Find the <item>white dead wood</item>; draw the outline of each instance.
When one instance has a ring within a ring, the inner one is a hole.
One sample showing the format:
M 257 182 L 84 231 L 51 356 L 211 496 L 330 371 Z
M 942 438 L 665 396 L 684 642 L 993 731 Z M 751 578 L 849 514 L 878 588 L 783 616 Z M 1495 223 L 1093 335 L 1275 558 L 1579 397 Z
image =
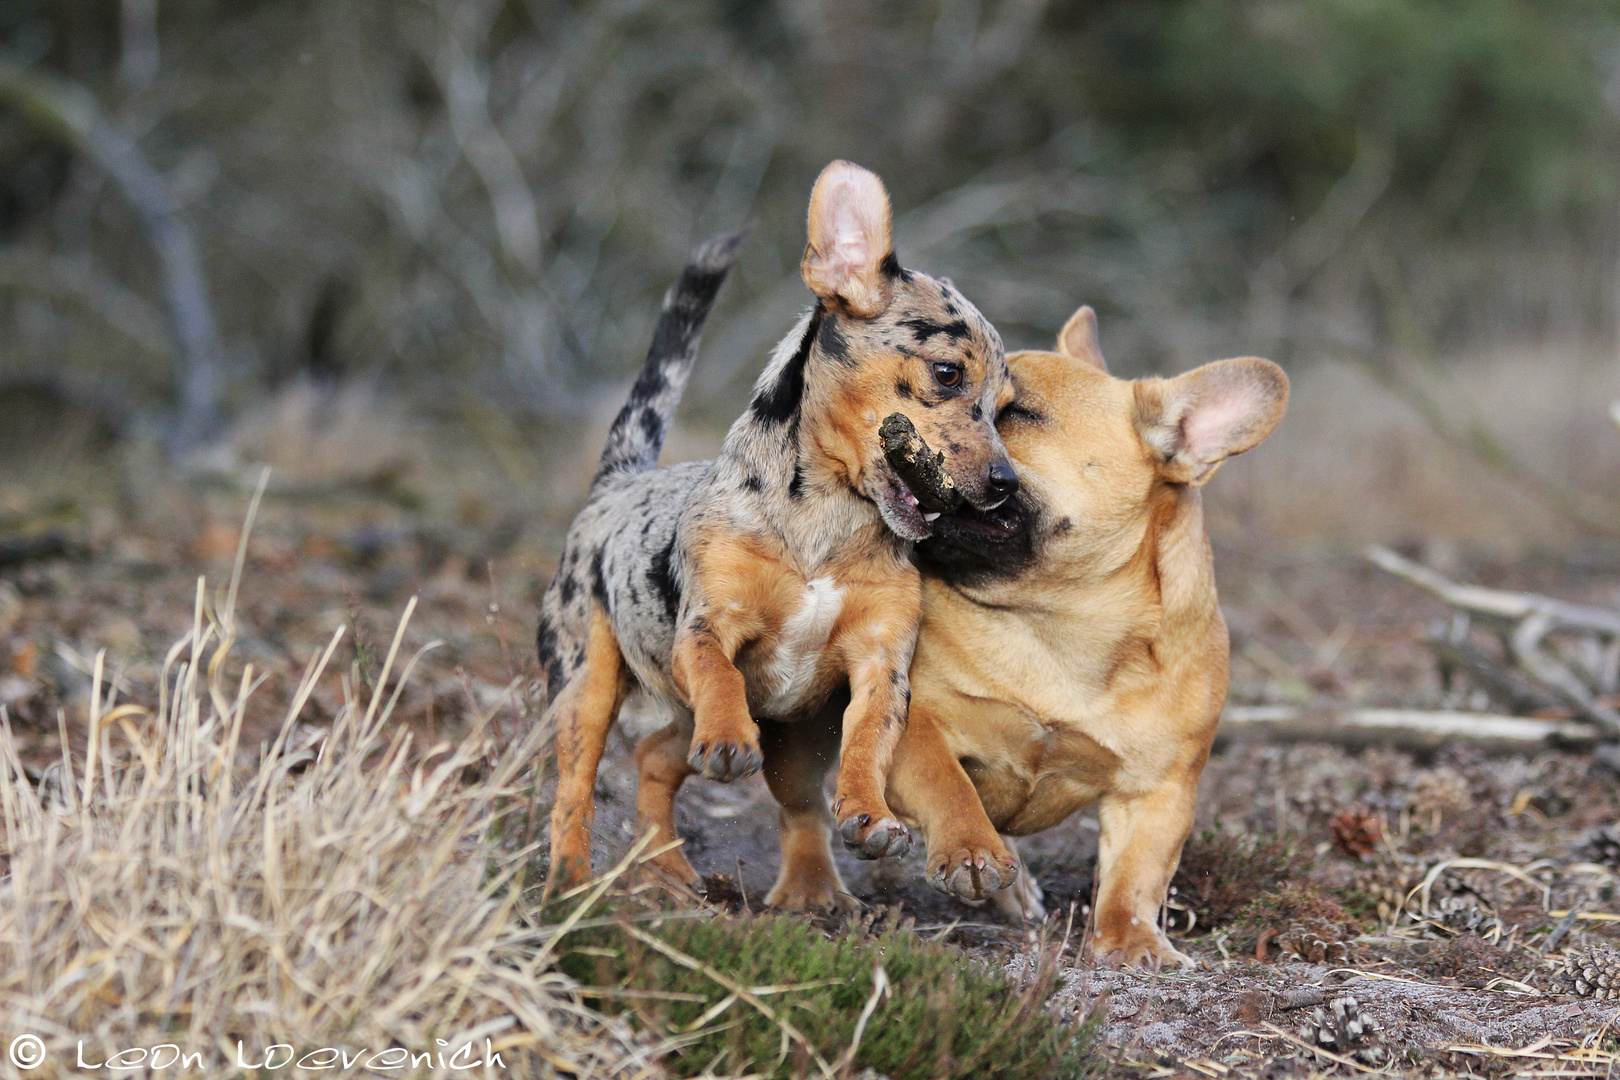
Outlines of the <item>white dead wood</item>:
M 207 439 L 217 429 L 220 382 L 218 364 L 220 352 L 215 319 L 198 249 L 166 181 L 148 161 L 133 139 L 105 116 L 91 93 L 80 85 L 0 61 L 0 100 L 32 123 L 86 155 L 111 176 L 134 211 L 159 262 L 171 328 L 179 347 L 178 408 L 169 436 L 171 451 L 187 451 Z
M 1554 745 L 1564 747 L 1592 745 L 1600 737 L 1597 729 L 1589 724 L 1466 711 L 1364 708 L 1319 708 L 1284 706 L 1228 706 L 1221 717 L 1221 740 L 1253 734 L 1274 741 L 1310 741 L 1352 746 L 1378 745 L 1425 751 L 1450 742 L 1465 742 L 1487 750 L 1528 752 Z
M 1425 589 L 1455 609 L 1463 618 L 1478 617 L 1502 638 L 1505 653 L 1525 674 L 1572 707 L 1578 717 L 1594 725 L 1606 739 L 1620 739 L 1620 713 L 1603 697 L 1614 694 L 1620 681 L 1620 613 L 1606 608 L 1575 604 L 1535 594 L 1512 592 L 1456 583 L 1437 572 L 1376 544 L 1365 551 L 1366 557 L 1381 569 Z M 1553 633 L 1574 639 L 1572 648 L 1555 652 L 1548 644 Z M 1455 638 L 1465 634 L 1469 623 L 1461 621 Z

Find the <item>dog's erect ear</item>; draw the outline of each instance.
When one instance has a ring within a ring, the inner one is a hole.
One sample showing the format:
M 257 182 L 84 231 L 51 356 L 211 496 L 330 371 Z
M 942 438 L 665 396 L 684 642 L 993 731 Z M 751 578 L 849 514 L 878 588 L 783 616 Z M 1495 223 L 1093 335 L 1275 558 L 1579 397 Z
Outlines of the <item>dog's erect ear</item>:
M 1146 379 L 1135 385 L 1135 426 L 1141 438 L 1163 457 L 1162 471 L 1168 479 L 1196 487 L 1207 481 L 1226 458 L 1253 448 L 1269 435 L 1283 415 L 1289 394 L 1288 379 L 1280 367 L 1267 360 L 1250 357 L 1213 362 L 1170 380 Z
M 889 199 L 878 176 L 859 166 L 842 160 L 832 162 L 821 172 L 812 191 L 808 220 L 808 243 L 801 266 L 802 278 L 813 293 L 829 307 L 860 318 L 873 318 L 886 310 L 892 300 L 892 284 L 883 264 L 892 256 Z
M 1108 369 L 1100 348 L 1095 311 L 1088 305 L 1082 305 L 1070 318 L 1059 333 L 1057 341 L 1057 353 L 1083 361 L 1106 374 Z

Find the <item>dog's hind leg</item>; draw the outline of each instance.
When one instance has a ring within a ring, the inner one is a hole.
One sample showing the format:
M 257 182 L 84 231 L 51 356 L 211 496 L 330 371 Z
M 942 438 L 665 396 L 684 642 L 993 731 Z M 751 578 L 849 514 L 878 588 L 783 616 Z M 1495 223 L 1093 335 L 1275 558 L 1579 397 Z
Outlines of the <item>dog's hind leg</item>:
M 642 739 L 635 749 L 638 777 L 636 804 L 639 828 L 644 835 L 650 828 L 654 834 L 649 851 L 663 848 L 679 840 L 674 817 L 675 800 L 683 783 L 694 771 L 687 762 L 687 755 L 693 730 L 690 719 L 682 717 Z M 686 887 L 696 887 L 699 876 L 679 847 L 672 847 L 649 860 L 649 864 L 658 875 Z
M 555 725 L 559 783 L 551 817 L 551 888 L 568 888 L 588 880 L 591 874 L 591 829 L 594 818 L 594 787 L 609 728 L 629 690 L 629 676 L 608 618 L 600 608 L 593 608 L 583 661 L 567 679 L 547 715 Z
M 795 722 L 763 722 L 760 726 L 765 778 L 780 807 L 781 863 L 778 880 L 766 899 L 771 906 L 791 911 L 857 911 L 860 904 L 847 892 L 835 866 L 830 845 L 833 824 L 825 791 L 825 776 L 836 760 L 839 737 L 839 711 L 830 707 L 814 717 Z

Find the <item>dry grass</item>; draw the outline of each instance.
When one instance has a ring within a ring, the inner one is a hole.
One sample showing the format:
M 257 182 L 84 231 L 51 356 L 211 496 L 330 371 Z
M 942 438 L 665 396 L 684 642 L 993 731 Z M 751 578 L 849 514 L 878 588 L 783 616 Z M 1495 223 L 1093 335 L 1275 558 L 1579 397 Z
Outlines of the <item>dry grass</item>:
M 549 969 L 557 928 L 530 924 L 522 898 L 528 851 L 518 842 L 492 843 L 525 828 L 530 805 L 522 784 L 543 741 L 537 724 L 499 753 L 486 715 L 461 742 L 413 752 L 409 733 L 390 729 L 392 707 L 417 658 L 404 661 L 397 634 L 372 697 L 350 695 L 322 739 L 298 724 L 309 693 L 326 672 L 343 631 L 306 667 L 277 739 L 257 752 L 238 746 L 246 707 L 262 680 L 232 659 L 240 553 L 230 587 L 214 600 L 199 581 L 193 627 L 167 652 L 157 702 L 119 703 L 98 677 L 89 712 L 89 752 L 31 781 L 16 751 L 8 719 L 0 736 L 0 818 L 6 874 L 0 881 L 0 1025 L 10 1038 L 27 1031 L 42 1039 L 46 1061 L 28 1076 L 71 1076 L 79 1061 L 160 1064 L 177 1054 L 194 1055 L 160 1075 L 236 1075 L 239 1042 L 246 1063 L 262 1062 L 273 1043 L 315 1056 L 306 1067 L 402 1047 L 374 1065 L 405 1064 L 395 1075 L 447 1075 L 446 1067 L 498 1053 L 505 1065 L 455 1071 L 453 1075 L 636 1076 L 656 1074 L 650 1049 L 621 1024 L 580 1005 L 565 977 Z M 167 1044 L 159 1058 L 138 1055 Z

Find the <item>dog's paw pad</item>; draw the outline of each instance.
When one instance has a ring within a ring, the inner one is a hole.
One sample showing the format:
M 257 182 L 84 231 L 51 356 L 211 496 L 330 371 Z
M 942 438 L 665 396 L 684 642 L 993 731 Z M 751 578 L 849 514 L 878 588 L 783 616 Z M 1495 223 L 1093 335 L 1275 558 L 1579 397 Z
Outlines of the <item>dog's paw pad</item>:
M 982 851 L 961 850 L 930 864 L 925 873 L 928 882 L 940 891 L 966 901 L 979 901 L 1011 885 L 1018 879 L 1019 867 L 1016 861 L 997 857 Z
M 874 822 L 871 814 L 861 813 L 850 816 L 839 825 L 839 832 L 846 846 L 859 858 L 868 860 L 902 856 L 909 850 L 911 842 L 910 833 L 902 823 L 890 817 L 883 817 Z
M 688 765 L 697 773 L 720 782 L 730 782 L 741 779 L 759 771 L 762 766 L 762 754 L 757 744 L 724 742 L 708 743 L 693 743 L 687 759 Z

